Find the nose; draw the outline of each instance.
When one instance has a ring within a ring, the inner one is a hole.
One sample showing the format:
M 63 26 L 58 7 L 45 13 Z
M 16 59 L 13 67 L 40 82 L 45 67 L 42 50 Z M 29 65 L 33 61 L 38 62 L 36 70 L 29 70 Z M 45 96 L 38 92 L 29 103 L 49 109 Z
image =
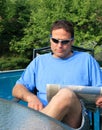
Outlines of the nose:
M 59 43 L 57 45 L 60 47 L 64 46 L 63 45 L 60 40 Z

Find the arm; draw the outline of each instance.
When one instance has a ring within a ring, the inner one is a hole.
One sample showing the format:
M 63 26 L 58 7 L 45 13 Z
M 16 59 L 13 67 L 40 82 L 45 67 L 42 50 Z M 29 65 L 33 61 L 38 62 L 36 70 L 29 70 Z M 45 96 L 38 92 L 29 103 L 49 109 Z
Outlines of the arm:
M 96 101 L 96 105 L 101 108 L 102 108 L 102 96 L 100 96 Z
M 94 59 L 91 65 L 92 73 L 92 86 L 102 87 L 102 72 L 98 63 L 95 59 Z M 97 107 L 98 107 L 102 108 L 102 94 L 96 99 L 96 103 Z M 101 90 L 101 92 L 102 92 L 102 91 Z
M 12 94 L 14 96 L 18 98 L 27 102 L 28 102 L 28 107 L 29 107 L 36 110 L 41 110 L 43 107 L 42 103 L 40 101 L 37 97 L 37 96 L 30 92 L 26 87 L 21 84 L 16 84 L 13 89 Z

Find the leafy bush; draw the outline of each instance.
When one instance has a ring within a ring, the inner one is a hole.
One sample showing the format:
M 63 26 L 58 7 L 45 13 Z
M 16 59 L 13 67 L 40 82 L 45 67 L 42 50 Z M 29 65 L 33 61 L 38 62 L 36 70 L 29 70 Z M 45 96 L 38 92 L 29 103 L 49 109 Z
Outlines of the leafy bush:
M 0 71 L 9 70 L 22 69 L 23 69 L 29 64 L 30 60 L 24 57 L 12 57 L 6 58 L 8 57 L 4 57 L 0 58 Z

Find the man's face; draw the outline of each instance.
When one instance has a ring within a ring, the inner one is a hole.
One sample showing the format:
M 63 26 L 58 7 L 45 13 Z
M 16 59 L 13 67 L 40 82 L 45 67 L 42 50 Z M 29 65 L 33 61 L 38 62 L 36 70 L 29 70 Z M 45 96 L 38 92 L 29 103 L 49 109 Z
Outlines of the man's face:
M 52 53 L 53 51 L 53 56 L 57 58 L 66 58 L 71 56 L 72 55 L 71 48 L 73 41 L 74 40 L 71 40 L 68 42 L 64 44 L 63 45 L 64 42 L 61 43 L 61 41 L 66 40 L 72 39 L 71 38 L 71 34 L 67 32 L 63 29 L 55 29 L 57 30 L 53 30 L 52 32 L 52 36 L 50 39 L 51 47 Z M 59 43 L 56 43 L 56 41 L 54 42 L 55 39 L 56 40 L 57 39 L 58 41 L 59 39 L 59 42 L 57 41 Z M 52 38 L 54 38 L 54 39 L 53 41 L 53 39 Z

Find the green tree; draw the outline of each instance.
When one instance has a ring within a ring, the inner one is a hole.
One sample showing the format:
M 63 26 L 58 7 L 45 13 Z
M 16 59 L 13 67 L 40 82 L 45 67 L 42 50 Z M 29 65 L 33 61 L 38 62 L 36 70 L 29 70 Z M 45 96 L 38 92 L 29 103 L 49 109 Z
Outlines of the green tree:
M 14 39 L 19 42 L 24 35 L 24 30 L 23 30 L 26 26 L 29 20 L 30 12 L 29 7 L 24 0 L 20 1 L 22 0 L 18 0 L 14 2 L 13 2 L 10 0 L 2 0 L 1 5 L 2 7 L 0 13 L 1 11 L 0 18 L 1 16 L 0 23 L 0 35 L 1 45 L 0 43 L 1 47 L 1 52 L 3 52 L 8 51 L 10 46 L 9 45 L 10 42 Z
M 101 16 L 100 17 L 101 13 L 100 11 L 101 9 L 100 3 L 99 5 L 99 0 L 83 0 L 79 1 L 81 0 L 74 1 L 76 0 L 69 1 L 65 0 L 61 1 L 57 0 L 56 1 L 52 0 L 53 1 L 48 0 L 44 1 L 45 0 L 38 0 L 37 2 L 35 1 L 30 1 L 31 9 L 30 22 L 29 20 L 28 25 L 25 29 L 25 34 L 20 41 L 13 41 L 11 43 L 11 48 L 13 44 L 13 49 L 23 52 L 28 48 L 32 48 L 44 46 L 48 45 L 48 43 L 45 43 L 49 41 L 49 31 L 51 23 L 57 19 L 67 19 L 71 21 L 72 21 L 75 26 L 75 45 L 89 48 L 93 48 L 96 46 L 96 42 L 98 46 L 99 45 L 102 44 L 102 32 L 100 28 L 102 27 L 102 20 L 100 20 Z M 16 46 L 14 49 L 14 43 Z M 19 49 L 21 50 L 17 49 L 17 45 Z M 93 5 L 95 4 L 96 6 Z
M 0 49 L 1 54 L 5 53 L 5 51 L 7 55 L 8 52 L 13 54 L 14 55 L 22 57 L 28 59 L 28 61 L 31 60 L 32 56 L 32 50 L 33 48 L 37 48 L 45 46 L 49 46 L 49 42 L 50 28 L 51 24 L 56 20 L 61 19 L 66 19 L 72 21 L 75 29 L 75 45 L 78 46 L 86 48 L 91 48 L 95 50 L 95 57 L 99 60 L 101 60 L 102 44 L 102 8 L 101 10 L 102 5 L 102 1 L 100 0 L 68 0 L 55 0 L 32 0 L 0 0 L 0 45 L 1 51 Z M 21 58 L 20 61 L 21 63 Z

